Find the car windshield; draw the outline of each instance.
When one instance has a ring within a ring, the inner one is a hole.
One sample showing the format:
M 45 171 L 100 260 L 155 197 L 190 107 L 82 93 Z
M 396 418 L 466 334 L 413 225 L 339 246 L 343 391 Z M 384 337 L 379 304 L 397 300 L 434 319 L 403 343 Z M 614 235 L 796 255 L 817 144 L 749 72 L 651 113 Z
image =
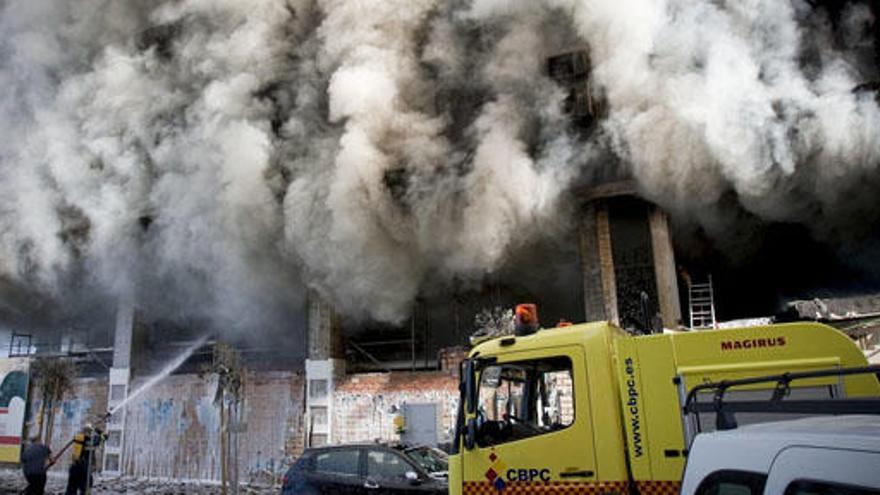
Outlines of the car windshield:
M 406 451 L 407 455 L 419 464 L 423 469 L 429 473 L 438 473 L 448 471 L 448 456 L 442 451 L 428 447 L 418 447 Z

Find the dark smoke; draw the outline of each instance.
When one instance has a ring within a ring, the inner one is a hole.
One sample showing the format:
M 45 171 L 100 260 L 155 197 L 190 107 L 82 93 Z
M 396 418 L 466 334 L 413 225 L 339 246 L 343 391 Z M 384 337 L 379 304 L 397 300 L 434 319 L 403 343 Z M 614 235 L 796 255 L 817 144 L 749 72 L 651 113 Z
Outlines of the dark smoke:
M 569 230 L 576 202 L 567 191 L 607 172 L 632 176 L 645 196 L 721 240 L 731 231 L 731 207 L 760 220 L 806 225 L 817 239 L 851 245 L 876 231 L 880 118 L 874 86 L 856 86 L 877 77 L 874 4 L 853 2 L 831 9 L 804 1 L 583 0 L 505 1 L 195 0 L 114 2 L 110 0 L 7 0 L 0 11 L 0 112 L 4 139 L 0 147 L 0 276 L 7 286 L 31 292 L 52 306 L 82 307 L 68 294 L 80 290 L 103 302 L 133 296 L 145 309 L 171 317 L 208 319 L 222 329 L 284 328 L 300 309 L 305 286 L 316 289 L 346 315 L 394 322 L 406 317 L 416 296 L 443 286 L 477 284 L 487 275 L 506 273 L 512 252 Z M 566 91 L 547 76 L 546 57 L 582 47 L 589 50 L 595 96 L 606 99 L 607 117 L 591 134 L 578 131 L 564 110 Z M 718 205 L 732 194 L 734 206 Z

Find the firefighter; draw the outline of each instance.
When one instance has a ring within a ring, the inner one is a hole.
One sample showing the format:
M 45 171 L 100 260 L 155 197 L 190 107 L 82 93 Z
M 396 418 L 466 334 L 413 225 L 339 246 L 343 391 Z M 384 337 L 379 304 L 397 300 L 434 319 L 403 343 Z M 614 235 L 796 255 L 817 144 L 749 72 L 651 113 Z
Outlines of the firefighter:
M 100 428 L 95 428 L 90 424 L 86 424 L 82 431 L 75 436 L 73 443 L 72 463 L 69 469 L 69 475 L 65 495 L 83 495 L 87 494 L 92 483 L 92 474 L 96 451 L 107 437 Z
M 30 495 L 43 495 L 47 477 L 46 473 L 50 464 L 51 452 L 49 448 L 43 444 L 38 433 L 30 437 L 30 444 L 21 452 L 21 464 L 28 484 L 24 493 Z

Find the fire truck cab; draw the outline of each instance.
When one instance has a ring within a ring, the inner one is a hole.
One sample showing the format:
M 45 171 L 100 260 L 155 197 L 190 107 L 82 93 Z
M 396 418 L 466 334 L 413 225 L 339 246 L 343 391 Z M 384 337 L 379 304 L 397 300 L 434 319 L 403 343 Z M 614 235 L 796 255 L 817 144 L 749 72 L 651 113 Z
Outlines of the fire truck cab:
M 796 323 L 736 329 L 634 336 L 605 321 L 537 331 L 529 335 L 501 336 L 476 345 L 461 366 L 461 396 L 449 478 L 450 494 L 528 493 L 678 493 L 689 444 L 700 427 L 698 420 L 682 412 L 687 397 L 694 385 L 777 373 L 866 366 L 865 357 L 848 337 L 830 327 L 813 323 Z M 876 375 L 808 378 L 791 387 L 792 398 L 878 397 L 880 390 Z M 727 393 L 728 397 L 772 393 L 772 383 L 737 387 Z M 712 394 L 696 394 L 698 401 L 712 401 Z

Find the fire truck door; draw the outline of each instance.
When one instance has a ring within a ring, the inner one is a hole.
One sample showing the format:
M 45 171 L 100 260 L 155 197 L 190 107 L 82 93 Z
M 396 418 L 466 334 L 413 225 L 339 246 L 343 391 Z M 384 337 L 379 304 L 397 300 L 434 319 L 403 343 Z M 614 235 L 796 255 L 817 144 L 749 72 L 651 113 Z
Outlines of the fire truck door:
M 474 448 L 463 450 L 463 493 L 485 493 L 489 490 L 503 492 L 515 486 L 515 493 L 528 493 L 539 490 L 549 482 L 562 483 L 574 489 L 591 484 L 597 479 L 589 404 L 589 396 L 584 354 L 580 345 L 523 352 L 512 352 L 482 367 L 477 380 L 477 423 Z

